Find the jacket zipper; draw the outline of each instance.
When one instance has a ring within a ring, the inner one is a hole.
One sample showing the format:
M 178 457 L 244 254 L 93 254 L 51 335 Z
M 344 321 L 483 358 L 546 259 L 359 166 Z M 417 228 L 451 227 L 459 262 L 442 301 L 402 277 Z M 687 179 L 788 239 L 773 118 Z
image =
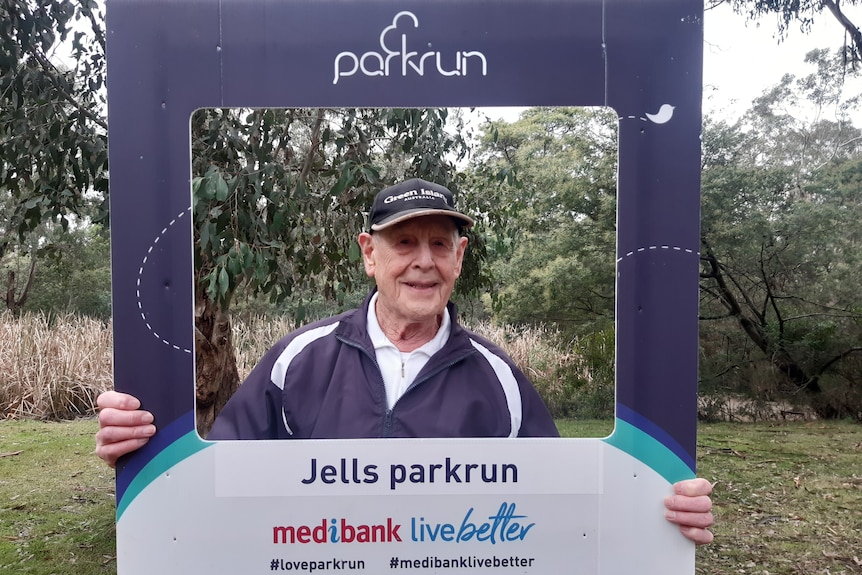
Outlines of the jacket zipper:
M 468 351 L 451 361 L 428 373 L 420 379 L 418 378 L 408 387 L 402 395 L 390 409 L 387 405 L 384 416 L 383 427 L 383 438 L 391 437 L 391 433 L 393 425 L 394 411 L 399 401 L 419 385 L 433 376 L 463 361 L 473 351 Z M 360 344 L 345 339 L 341 336 L 336 336 L 336 338 L 343 343 L 358 349 L 369 358 L 376 367 L 379 377 L 380 384 L 383 389 L 385 398 L 385 384 L 380 367 L 374 354 L 369 353 L 367 349 Z M 404 364 L 402 360 L 402 378 L 404 375 Z
M 383 389 L 384 399 L 386 395 L 385 390 L 385 383 L 383 379 L 382 372 L 374 354 L 369 353 L 365 347 L 358 343 L 345 339 L 341 336 L 336 336 L 336 338 L 344 344 L 356 348 L 369 358 L 375 367 L 379 376 L 380 387 Z M 382 435 L 384 438 L 391 437 L 392 421 L 393 410 L 386 406 L 383 424 L 383 433 Z

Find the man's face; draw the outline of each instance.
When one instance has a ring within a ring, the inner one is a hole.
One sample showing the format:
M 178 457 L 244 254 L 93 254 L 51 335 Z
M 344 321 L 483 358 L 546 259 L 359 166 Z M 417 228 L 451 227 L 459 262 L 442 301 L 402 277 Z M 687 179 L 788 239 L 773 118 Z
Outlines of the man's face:
M 363 255 L 366 273 L 375 279 L 379 293 L 377 305 L 378 315 L 392 321 L 411 323 L 435 320 L 446 306 L 460 272 L 467 239 L 459 236 L 454 222 L 446 216 L 420 216 L 371 234 L 366 233 L 360 234 L 359 241 Z

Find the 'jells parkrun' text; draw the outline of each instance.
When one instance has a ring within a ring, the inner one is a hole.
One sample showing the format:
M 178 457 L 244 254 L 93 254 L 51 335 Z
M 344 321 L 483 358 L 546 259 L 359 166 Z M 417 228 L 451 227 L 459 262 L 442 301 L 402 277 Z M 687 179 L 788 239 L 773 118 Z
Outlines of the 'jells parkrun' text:
M 474 482 L 493 483 L 518 483 L 518 467 L 514 464 L 480 463 L 453 463 L 450 457 L 446 457 L 442 463 L 434 464 L 390 464 L 389 469 L 389 488 L 394 491 L 399 484 L 468 483 Z M 377 464 L 361 465 L 357 458 L 346 459 L 342 457 L 336 465 L 330 464 L 318 464 L 317 458 L 311 458 L 308 476 L 300 480 L 302 484 L 309 485 L 318 482 L 325 484 L 361 484 L 373 484 L 379 482 L 380 476 Z
M 536 523 L 526 523 L 527 516 L 515 514 L 516 504 L 503 502 L 495 514 L 487 516 L 487 521 L 475 521 L 473 507 L 469 508 L 461 520 L 455 523 L 437 523 L 416 516 L 410 519 L 409 539 L 414 542 L 427 543 L 440 542 L 459 543 L 473 541 L 493 544 L 524 540 Z M 273 544 L 380 543 L 397 543 L 403 541 L 401 533 L 402 524 L 389 517 L 383 522 L 376 524 L 354 524 L 343 518 L 322 519 L 317 525 L 273 526 Z
M 407 76 L 410 71 L 424 77 L 426 71 L 436 70 L 442 76 L 466 76 L 468 72 L 468 61 L 475 60 L 480 63 L 482 76 L 487 76 L 487 62 L 483 52 L 459 50 L 447 56 L 444 65 L 444 56 L 438 51 L 428 51 L 421 54 L 417 51 L 410 51 L 408 45 L 408 36 L 403 31 L 398 35 L 399 20 L 410 19 L 414 29 L 419 27 L 419 20 L 412 12 L 402 11 L 395 15 L 391 25 L 384 28 L 379 37 L 381 52 L 369 51 L 359 54 L 348 51 L 340 52 L 334 59 L 334 77 L 333 84 L 337 84 L 340 78 L 360 73 L 366 76 L 381 76 L 388 77 L 391 73 L 398 74 L 397 67 L 393 70 L 392 61 L 400 62 L 400 76 Z

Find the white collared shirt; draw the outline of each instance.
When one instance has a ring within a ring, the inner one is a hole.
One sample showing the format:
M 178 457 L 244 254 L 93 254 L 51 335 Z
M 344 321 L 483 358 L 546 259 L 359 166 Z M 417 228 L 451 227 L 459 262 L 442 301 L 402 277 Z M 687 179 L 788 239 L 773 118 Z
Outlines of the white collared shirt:
M 415 380 L 417 375 L 432 356 L 443 347 L 448 339 L 451 329 L 451 322 L 448 311 L 444 308 L 441 324 L 434 338 L 430 341 L 414 351 L 407 353 L 401 352 L 383 333 L 376 316 L 376 304 L 379 293 L 375 293 L 370 302 L 367 315 L 367 329 L 375 350 L 376 359 L 382 374 L 386 392 L 387 405 L 390 410 Z

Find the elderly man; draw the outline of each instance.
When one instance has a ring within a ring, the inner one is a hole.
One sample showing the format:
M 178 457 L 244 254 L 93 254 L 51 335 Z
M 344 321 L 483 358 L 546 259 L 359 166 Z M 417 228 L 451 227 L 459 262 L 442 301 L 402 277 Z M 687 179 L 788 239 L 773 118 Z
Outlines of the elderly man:
M 455 209 L 451 192 L 444 186 L 414 178 L 383 190 L 376 195 L 369 217 L 369 231 L 358 235 L 366 272 L 377 283 L 360 308 L 306 326 L 284 337 L 268 352 L 218 416 L 207 439 L 276 439 L 410 437 L 544 437 L 559 435 L 539 395 L 521 372 L 499 347 L 461 327 L 449 299 L 461 270 L 468 239 L 460 233 L 474 221 Z M 100 430 L 96 436 L 97 454 L 112 466 L 121 455 L 141 447 L 155 431 L 152 415 L 142 410 L 136 398 L 113 391 L 100 396 Z M 711 542 L 710 483 L 704 479 L 679 482 L 665 502 L 667 519 L 679 525 L 683 534 L 697 543 Z

